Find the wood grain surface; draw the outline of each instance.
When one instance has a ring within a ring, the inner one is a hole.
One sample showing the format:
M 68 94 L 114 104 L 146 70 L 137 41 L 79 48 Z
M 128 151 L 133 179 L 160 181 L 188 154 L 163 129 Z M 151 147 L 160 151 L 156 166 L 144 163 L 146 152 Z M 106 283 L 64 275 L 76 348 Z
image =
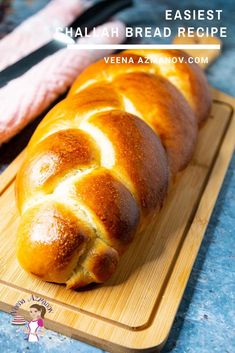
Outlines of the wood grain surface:
M 117 272 L 106 284 L 92 287 L 89 291 L 74 292 L 62 286 L 43 282 L 27 274 L 19 267 L 15 255 L 15 238 L 19 218 L 14 199 L 14 178 L 23 158 L 21 154 L 0 177 L 0 234 L 1 238 L 0 249 L 1 262 L 0 301 L 0 309 L 7 311 L 21 298 L 33 293 L 48 300 L 55 309 L 45 321 L 47 327 L 98 346 L 111 352 L 134 352 L 140 349 L 148 351 L 160 349 L 167 337 L 181 299 L 220 188 L 233 151 L 235 130 L 234 117 L 235 100 L 219 92 L 214 90 L 214 102 L 211 116 L 200 132 L 197 148 L 192 162 L 177 178 L 171 189 L 163 209 L 144 233 L 139 235 L 123 257 Z

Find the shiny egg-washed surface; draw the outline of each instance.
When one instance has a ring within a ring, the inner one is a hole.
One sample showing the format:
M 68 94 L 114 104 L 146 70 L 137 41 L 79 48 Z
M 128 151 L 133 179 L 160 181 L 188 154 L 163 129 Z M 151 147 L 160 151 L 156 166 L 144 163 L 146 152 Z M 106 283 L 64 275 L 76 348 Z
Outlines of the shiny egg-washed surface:
M 66 283 L 68 288 L 80 288 L 92 282 L 103 282 L 110 278 L 118 266 L 119 258 L 130 244 L 136 233 L 140 233 L 151 220 L 151 216 L 160 209 L 166 196 L 170 180 L 189 163 L 195 148 L 198 129 L 208 116 L 211 104 L 209 88 L 203 73 L 197 65 L 173 63 L 163 65 L 139 63 L 140 54 L 145 58 L 188 56 L 181 51 L 155 51 L 147 50 L 140 53 L 127 51 L 116 55 L 132 58 L 133 62 L 118 65 L 108 64 L 102 60 L 88 67 L 76 80 L 67 97 L 50 111 L 37 128 L 26 150 L 26 157 L 16 179 L 16 194 L 18 207 L 22 216 L 18 232 L 17 251 L 18 260 L 24 269 L 46 281 L 61 283 Z

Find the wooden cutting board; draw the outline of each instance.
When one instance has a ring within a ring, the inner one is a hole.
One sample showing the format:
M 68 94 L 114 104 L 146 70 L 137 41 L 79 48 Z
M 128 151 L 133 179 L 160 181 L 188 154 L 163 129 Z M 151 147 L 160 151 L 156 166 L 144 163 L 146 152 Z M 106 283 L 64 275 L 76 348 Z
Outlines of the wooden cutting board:
M 45 326 L 75 338 L 89 342 L 112 352 L 133 352 L 138 349 L 160 349 L 167 337 L 173 321 L 211 214 L 234 148 L 235 126 L 235 99 L 214 90 L 214 101 L 211 116 L 200 132 L 197 148 L 192 162 L 178 177 L 161 212 L 157 214 L 155 222 L 141 235 L 137 238 L 122 259 L 118 270 L 113 278 L 105 284 L 95 287 L 89 291 L 75 292 L 58 285 L 45 283 L 25 273 L 19 266 L 15 257 L 15 239 L 17 226 L 19 221 L 14 198 L 14 181 L 16 172 L 20 166 L 23 155 L 19 156 L 0 177 L 0 259 L 1 263 L 0 284 L 0 310 L 9 311 L 18 300 L 34 294 L 47 300 L 53 308 L 53 312 L 46 315 Z M 27 316 L 27 306 L 22 305 L 22 313 Z
M 196 152 L 190 165 L 179 175 L 171 190 L 163 208 L 154 221 L 143 234 L 137 237 L 131 247 L 125 254 L 114 277 L 105 284 L 93 287 L 92 289 L 78 292 L 67 290 L 62 286 L 43 282 L 27 274 L 19 267 L 15 255 L 15 238 L 19 218 L 14 199 L 14 184 L 15 176 L 23 157 L 22 152 L 0 177 L 0 309 L 9 312 L 17 302 L 22 301 L 19 312 L 28 318 L 28 308 L 31 303 L 27 300 L 32 294 L 47 301 L 53 310 L 45 315 L 45 327 L 100 347 L 110 352 L 120 352 L 124 353 L 142 351 L 150 352 L 160 350 L 167 338 L 200 246 L 205 231 L 234 149 L 235 125 L 235 99 L 213 89 L 214 102 L 211 116 L 200 132 Z

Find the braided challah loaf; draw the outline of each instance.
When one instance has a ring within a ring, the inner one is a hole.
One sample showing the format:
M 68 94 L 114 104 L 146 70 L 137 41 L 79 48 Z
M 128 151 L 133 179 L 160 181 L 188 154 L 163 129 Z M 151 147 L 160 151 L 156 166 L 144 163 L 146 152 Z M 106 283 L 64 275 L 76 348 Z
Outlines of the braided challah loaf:
M 197 137 L 198 126 L 207 118 L 211 103 L 209 89 L 203 73 L 195 64 L 181 63 L 156 64 L 146 63 L 138 63 L 140 55 L 144 58 L 175 57 L 184 57 L 187 61 L 187 55 L 178 51 L 148 51 L 124 52 L 117 56 L 133 57 L 134 63 L 122 64 L 108 64 L 103 60 L 92 65 L 82 73 L 72 87 L 68 96 L 51 110 L 39 125 L 26 150 L 26 157 L 17 176 L 16 185 L 17 204 L 22 215 L 18 233 L 17 254 L 20 263 L 24 269 L 44 280 L 53 282 L 66 283 L 68 288 L 78 288 L 93 282 L 104 282 L 111 276 L 117 267 L 120 255 L 127 249 L 135 234 L 143 229 L 150 220 L 152 215 L 161 208 L 168 188 L 170 178 L 185 167 L 192 157 Z

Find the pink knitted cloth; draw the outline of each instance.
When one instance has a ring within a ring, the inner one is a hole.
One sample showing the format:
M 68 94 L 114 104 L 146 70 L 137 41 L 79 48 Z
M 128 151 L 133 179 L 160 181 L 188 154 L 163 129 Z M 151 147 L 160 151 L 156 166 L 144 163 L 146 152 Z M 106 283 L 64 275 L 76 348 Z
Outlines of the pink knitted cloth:
M 4 37 L 0 42 L 0 70 L 2 70 L 9 65 L 15 62 L 26 55 L 50 41 L 57 27 L 63 27 L 68 25 L 78 16 L 84 11 L 86 2 L 81 0 L 53 0 L 40 11 L 25 21 L 20 25 L 11 33 Z
M 83 70 L 90 64 L 100 58 L 111 53 L 107 50 L 74 50 L 65 48 L 48 57 L 28 71 L 20 77 L 10 82 L 0 90 L 0 144 L 8 140 L 17 133 L 29 122 L 45 110 L 57 97 L 68 89 L 79 73 Z M 56 27 L 68 24 L 76 17 L 83 8 L 80 0 L 54 0 L 36 15 L 26 21 L 14 31 L 3 39 L 0 43 L 0 52 L 4 54 L 0 59 L 0 70 L 7 65 L 14 62 L 23 56 L 50 40 Z M 112 26 L 119 28 L 120 37 L 113 37 L 109 36 L 101 38 L 96 36 L 82 39 L 82 43 L 95 44 L 114 44 L 121 43 L 124 39 L 124 24 L 118 21 L 107 23 L 97 28 L 96 34 L 102 33 L 104 25 L 111 32 Z M 39 36 L 35 28 L 39 23 L 43 23 L 48 28 L 43 30 Z M 27 34 L 29 30 L 30 34 L 27 41 Z M 35 29 L 31 33 L 30 27 Z M 22 44 L 16 46 L 17 42 Z M 76 7 L 75 3 L 80 5 Z

